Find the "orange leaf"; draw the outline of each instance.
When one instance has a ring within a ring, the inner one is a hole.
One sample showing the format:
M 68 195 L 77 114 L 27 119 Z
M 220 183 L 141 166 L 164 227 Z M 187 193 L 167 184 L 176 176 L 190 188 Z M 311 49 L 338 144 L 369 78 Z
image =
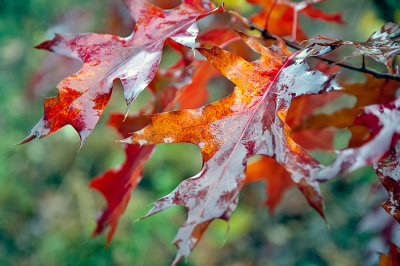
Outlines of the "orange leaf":
M 360 127 L 354 127 L 354 119 L 363 112 L 363 108 L 369 105 L 376 104 L 386 104 L 394 100 L 399 83 L 392 80 L 377 79 L 370 75 L 367 75 L 367 79 L 365 83 L 361 83 L 346 85 L 342 85 L 344 89 L 341 92 L 355 96 L 357 100 L 355 105 L 351 108 L 343 108 L 331 114 L 322 114 L 309 116 L 301 127 L 304 129 L 321 129 L 331 127 L 342 128 L 346 128 L 350 127 L 352 133 L 352 138 L 350 142 L 350 146 L 357 146 L 364 142 L 368 138 L 369 134 Z
M 187 220 L 180 229 L 174 242 L 178 249 L 175 264 L 188 255 L 199 240 L 198 227 L 202 233 L 211 221 L 218 218 L 228 220 L 236 207 L 240 190 L 245 180 L 245 171 L 248 158 L 257 154 L 269 156 L 285 167 L 310 204 L 323 216 L 322 199 L 318 185 L 312 178 L 322 166 L 289 137 L 289 129 L 285 123 L 286 113 L 293 97 L 309 93 L 316 93 L 339 88 L 332 78 L 317 71 L 308 71 L 306 63 L 295 64 L 290 60 L 283 61 L 280 55 L 263 46 L 257 41 L 241 33 L 244 41 L 254 50 L 262 54 L 258 61 L 248 62 L 239 56 L 216 47 L 209 49 L 198 49 L 209 61 L 237 86 L 231 95 L 221 100 L 198 109 L 190 109 L 157 114 L 149 116 L 151 123 L 122 142 L 129 143 L 145 143 L 149 144 L 179 142 L 187 142 L 195 144 L 200 147 L 203 158 L 203 167 L 199 174 L 182 182 L 173 192 L 154 203 L 154 207 L 149 211 L 148 216 L 176 205 L 184 205 L 188 212 Z
M 246 171 L 246 176 L 245 183 L 256 182 L 265 179 L 267 182 L 266 188 L 267 198 L 264 204 L 269 207 L 272 214 L 282 198 L 286 190 L 294 186 L 294 184 L 290 176 L 290 173 L 286 171 L 284 167 L 283 167 L 273 159 L 265 156 L 261 157 L 263 158 L 249 164 Z
M 391 243 L 390 244 L 390 250 L 388 254 L 389 255 L 381 254 L 380 259 L 379 266 L 399 266 L 400 264 L 400 250 L 395 244 Z

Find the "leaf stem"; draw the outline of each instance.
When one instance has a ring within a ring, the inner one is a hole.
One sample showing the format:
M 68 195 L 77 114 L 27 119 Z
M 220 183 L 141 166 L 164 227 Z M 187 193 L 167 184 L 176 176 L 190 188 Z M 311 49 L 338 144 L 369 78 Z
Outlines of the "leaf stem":
M 377 78 L 382 79 L 389 79 L 393 80 L 400 81 L 400 75 L 393 74 L 381 72 L 375 70 L 367 67 L 365 65 L 359 66 L 344 62 L 338 62 L 332 59 L 326 57 L 322 55 L 318 56 L 313 56 L 330 64 L 334 64 L 344 68 L 359 72 L 370 74 Z M 255 30 L 261 33 L 261 36 L 265 39 L 271 39 L 275 40 L 280 39 L 284 41 L 286 45 L 292 48 L 297 50 L 301 50 L 305 48 L 305 47 L 295 41 L 291 41 L 282 37 L 280 37 L 270 32 L 265 29 L 260 28 L 255 25 L 249 20 L 243 17 L 239 14 L 233 11 L 229 11 L 227 12 L 237 17 L 241 21 L 242 21 L 245 27 L 251 30 Z

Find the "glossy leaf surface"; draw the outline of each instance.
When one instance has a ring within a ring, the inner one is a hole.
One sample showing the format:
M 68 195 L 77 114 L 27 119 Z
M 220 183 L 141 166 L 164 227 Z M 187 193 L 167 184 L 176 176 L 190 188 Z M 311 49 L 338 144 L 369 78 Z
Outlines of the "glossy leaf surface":
M 59 83 L 57 87 L 59 92 L 58 96 L 45 99 L 44 108 L 44 115 L 22 143 L 27 142 L 37 137 L 41 138 L 48 135 L 69 124 L 74 127 L 81 137 L 81 145 L 93 129 L 102 113 L 110 98 L 114 80 L 120 79 L 123 85 L 126 102 L 130 104 L 137 96 L 153 79 L 161 59 L 162 49 L 166 40 L 170 38 L 183 45 L 193 48 L 198 31 L 196 23 L 197 20 L 212 13 L 222 11 L 223 7 L 213 10 L 213 6 L 210 2 L 198 0 L 186 0 L 179 6 L 171 10 L 164 10 L 155 6 L 144 0 L 125 0 L 124 2 L 131 14 L 136 20 L 135 31 L 128 37 L 124 38 L 112 35 L 90 33 L 84 34 L 57 34 L 53 40 L 46 41 L 36 47 L 78 59 L 83 63 L 81 70 L 77 73 L 68 77 Z
M 381 182 L 388 192 L 388 199 L 382 206 L 389 214 L 393 216 L 396 220 L 400 222 L 400 142 L 397 143 L 388 160 L 383 161 L 374 166 L 376 172 Z
M 307 64 L 293 64 L 290 60 L 285 62 L 276 54 L 256 41 L 242 34 L 243 40 L 254 50 L 261 53 L 261 58 L 253 62 L 246 61 L 239 56 L 216 47 L 199 50 L 209 61 L 237 86 L 231 95 L 219 101 L 201 108 L 184 110 L 158 114 L 150 116 L 151 123 L 143 129 L 135 133 L 123 142 L 130 143 L 153 144 L 160 143 L 187 142 L 195 144 L 201 148 L 203 159 L 203 167 L 199 174 L 182 182 L 173 192 L 154 203 L 154 207 L 148 214 L 148 216 L 176 205 L 184 205 L 188 212 L 187 220 L 180 229 L 173 243 L 179 248 L 175 263 L 190 253 L 211 221 L 218 218 L 228 220 L 236 207 L 240 190 L 245 180 L 245 172 L 248 157 L 258 154 L 269 156 L 285 167 L 293 180 L 303 192 L 310 204 L 322 214 L 322 199 L 317 182 L 313 182 L 313 176 L 317 173 L 321 166 L 288 136 L 289 129 L 285 123 L 286 112 L 293 97 L 308 93 L 315 93 L 338 88 L 333 79 L 317 71 L 307 71 Z
M 196 108 L 204 105 L 208 98 L 207 83 L 211 78 L 221 74 L 207 61 L 197 61 L 193 62 L 193 52 L 176 42 L 170 42 L 171 46 L 181 54 L 181 58 L 173 65 L 167 69 L 159 69 L 154 79 L 149 85 L 149 89 L 153 92 L 154 97 L 153 108 L 153 113 L 171 110 L 178 102 L 181 108 Z M 92 180 L 90 187 L 95 189 L 104 195 L 107 201 L 107 207 L 102 212 L 97 221 L 97 226 L 92 235 L 96 235 L 102 232 L 109 226 L 111 227 L 107 238 L 109 244 L 117 226 L 120 217 L 123 213 L 130 199 L 130 195 L 142 178 L 142 171 L 144 163 L 149 159 L 154 149 L 154 145 L 143 146 L 137 145 L 128 145 L 124 144 L 123 148 L 125 152 L 126 158 L 123 164 L 108 171 Z M 122 137 L 128 137 L 130 133 L 142 128 L 147 124 L 147 119 L 139 114 L 136 116 L 128 116 L 125 120 L 123 114 L 112 114 L 108 123 L 108 125 L 118 131 Z
M 375 165 L 392 151 L 399 137 L 400 131 L 400 97 L 396 100 L 386 105 L 372 105 L 365 108 L 363 113 L 355 120 L 355 124 L 364 126 L 369 128 L 371 136 L 369 140 L 360 147 L 344 149 L 337 153 L 337 157 L 333 163 L 321 171 L 318 175 L 319 180 L 324 181 L 335 177 L 340 174 L 346 174 L 367 165 Z
M 330 114 L 318 114 L 309 116 L 302 125 L 302 128 L 307 129 L 321 129 L 330 127 L 343 128 L 349 128 L 352 133 L 352 137 L 349 146 L 358 146 L 364 142 L 369 136 L 368 132 L 354 125 L 355 118 L 362 113 L 364 107 L 374 104 L 386 104 L 396 99 L 395 98 L 396 92 L 400 86 L 399 82 L 391 80 L 378 79 L 368 75 L 366 81 L 362 83 L 350 84 L 342 84 L 343 89 L 342 92 L 356 97 L 356 103 L 351 108 L 342 108 L 339 110 Z

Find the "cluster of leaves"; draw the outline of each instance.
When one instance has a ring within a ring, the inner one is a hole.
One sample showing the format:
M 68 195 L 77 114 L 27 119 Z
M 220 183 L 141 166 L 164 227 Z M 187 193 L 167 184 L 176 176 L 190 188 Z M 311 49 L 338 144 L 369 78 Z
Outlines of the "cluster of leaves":
M 83 62 L 80 71 L 64 79 L 58 85 L 58 96 L 44 99 L 44 115 L 30 133 L 21 143 L 44 137 L 70 124 L 80 135 L 82 145 L 95 126 L 110 99 L 115 79 L 122 81 L 127 108 L 146 87 L 152 92 L 153 100 L 136 114 L 112 114 L 108 123 L 125 138 L 121 142 L 127 158 L 122 165 L 94 178 L 89 186 L 104 195 L 108 204 L 99 217 L 93 234 L 97 235 L 109 227 L 108 242 L 112 239 L 120 217 L 128 204 L 132 192 L 142 179 L 143 166 L 152 154 L 156 144 L 186 142 L 196 144 L 201 150 L 204 165 L 198 174 L 181 182 L 170 194 L 156 201 L 146 217 L 176 205 L 184 205 L 187 211 L 187 219 L 178 232 L 174 241 L 179 251 L 173 264 L 188 256 L 212 221 L 216 219 L 229 220 L 238 203 L 240 190 L 247 183 L 266 179 L 268 184 L 266 205 L 273 211 L 288 188 L 296 185 L 311 206 L 325 219 L 320 183 L 351 172 L 366 165 L 373 166 L 390 197 L 382 207 L 400 222 L 400 183 L 399 179 L 400 159 L 400 99 L 397 94 L 400 78 L 398 68 L 393 66 L 394 57 L 400 53 L 400 29 L 395 23 L 387 23 L 365 42 L 335 40 L 320 36 L 303 49 L 299 43 L 308 38 L 297 22 L 299 14 L 329 22 L 344 23 L 340 14 L 328 14 L 312 5 L 323 0 L 292 2 L 285 0 L 248 0 L 253 4 L 261 5 L 261 10 L 247 19 L 235 12 L 227 10 L 233 21 L 243 22 L 240 31 L 232 31 L 232 23 L 215 29 L 212 22 L 199 33 L 196 21 L 225 10 L 223 5 L 218 7 L 208 0 L 185 0 L 176 8 L 165 10 L 145 0 L 123 0 L 135 22 L 134 32 L 127 38 L 103 34 L 60 34 L 36 47 L 74 58 Z M 337 60 L 338 65 L 330 66 L 322 61 L 333 62 L 324 55 L 341 46 L 355 46 L 353 56 L 369 57 L 386 65 L 389 73 L 382 73 L 366 67 L 364 63 L 359 67 Z M 308 154 L 307 150 L 320 149 L 333 152 L 334 127 L 349 129 L 352 134 L 348 147 L 336 152 L 336 159 L 326 167 Z M 211 78 L 223 75 L 237 86 L 229 96 L 209 104 L 207 85 Z M 353 95 L 358 99 L 354 107 L 339 110 L 329 115 L 314 112 L 343 94 Z M 366 82 L 357 84 L 339 84 L 334 78 L 339 66 L 368 73 Z M 159 69 L 164 45 L 168 45 L 179 54 L 179 60 L 167 69 Z M 245 60 L 248 50 L 243 49 L 243 43 L 261 56 L 255 61 Z M 309 57 L 318 57 L 321 61 L 312 68 L 308 64 Z M 393 246 L 389 260 L 395 261 L 396 250 Z M 248 159 L 259 154 L 259 159 L 248 164 Z M 250 30 L 257 30 L 260 36 L 249 36 Z M 301 51 L 291 52 L 287 46 Z

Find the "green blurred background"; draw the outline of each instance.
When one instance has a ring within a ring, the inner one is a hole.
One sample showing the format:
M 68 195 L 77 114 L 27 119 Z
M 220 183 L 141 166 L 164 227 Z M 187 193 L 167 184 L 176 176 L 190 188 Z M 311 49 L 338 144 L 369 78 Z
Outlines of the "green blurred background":
M 105 248 L 105 236 L 90 238 L 97 213 L 106 203 L 98 193 L 89 189 L 87 185 L 91 178 L 122 162 L 124 158 L 120 145 L 112 142 L 120 137 L 105 125 L 110 111 L 126 111 L 121 89 L 115 89 L 111 101 L 95 130 L 78 153 L 79 137 L 71 127 L 67 127 L 44 139 L 20 146 L 14 144 L 24 138 L 43 113 L 41 95 L 51 96 L 56 94 L 54 82 L 51 90 L 39 93 L 34 97 L 26 91 L 33 74 L 40 66 L 48 52 L 31 49 L 34 45 L 53 37 L 54 32 L 93 32 L 129 35 L 129 25 L 115 32 L 112 23 L 130 24 L 129 17 L 117 0 L 14 0 L 2 0 L 0 7 L 0 265 L 169 265 L 175 254 L 175 248 L 171 243 L 178 228 L 185 219 L 184 207 L 176 207 L 143 220 L 137 220 L 149 210 L 152 202 L 170 192 L 180 181 L 197 173 L 201 167 L 201 155 L 196 146 L 188 144 L 161 144 L 145 167 L 145 178 L 135 191 L 109 248 Z M 309 207 L 300 192 L 292 189 L 272 217 L 262 205 L 264 198 L 264 183 L 246 186 L 240 196 L 240 203 L 229 224 L 229 233 L 225 222 L 215 221 L 184 265 L 376 265 L 378 257 L 376 251 L 387 252 L 386 240 L 390 238 L 400 245 L 399 228 L 385 212 L 374 208 L 385 200 L 386 194 L 382 191 L 372 170 L 366 167 L 343 179 L 322 185 L 329 228 L 318 214 Z M 343 11 L 347 25 L 341 26 L 311 21 L 301 16 L 301 21 L 311 38 L 321 32 L 330 37 L 364 40 L 388 19 L 399 23 L 400 14 L 398 1 L 331 0 L 321 5 L 327 12 Z M 227 8 L 242 9 L 248 14 L 255 10 L 244 1 L 227 0 Z M 348 138 L 347 132 L 342 131 L 337 134 L 336 145 L 341 146 Z M 111 21 L 112 8 L 124 16 L 126 21 Z M 331 156 L 318 152 L 313 154 L 322 161 L 329 160 Z M 145 91 L 136 104 L 136 108 L 149 98 Z M 209 86 L 212 94 L 215 87 Z

